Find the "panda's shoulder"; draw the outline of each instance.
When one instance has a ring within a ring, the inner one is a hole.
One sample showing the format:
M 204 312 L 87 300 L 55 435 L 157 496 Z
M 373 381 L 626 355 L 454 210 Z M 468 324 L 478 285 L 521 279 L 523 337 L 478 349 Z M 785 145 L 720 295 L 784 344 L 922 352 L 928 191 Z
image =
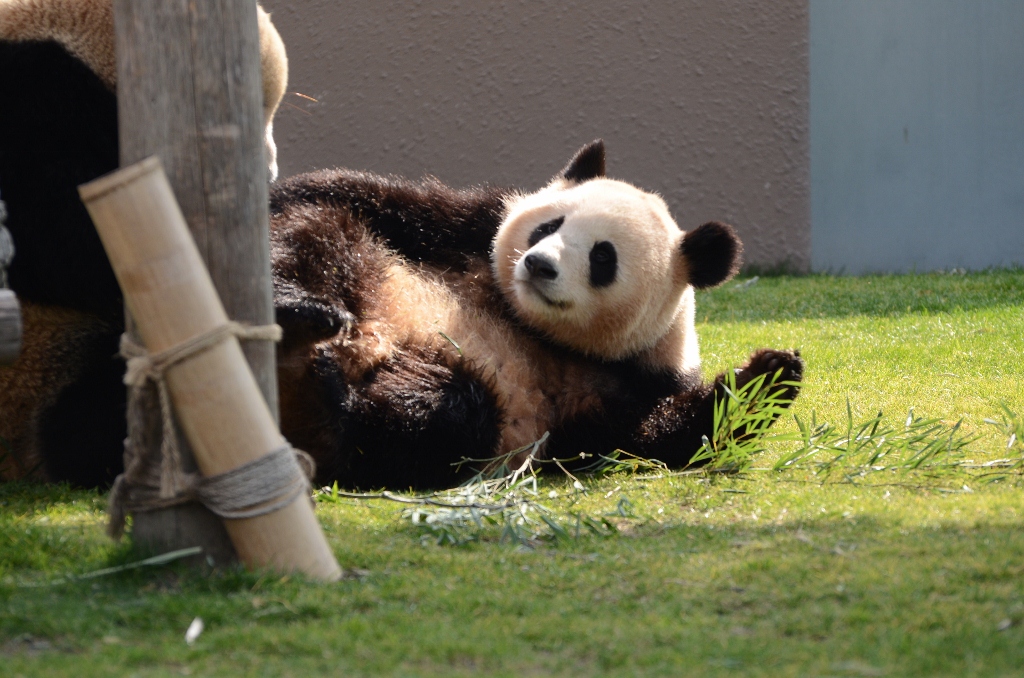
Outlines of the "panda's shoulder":
M 295 205 L 317 203 L 322 205 L 337 204 L 372 207 L 376 209 L 414 213 L 428 208 L 452 210 L 453 214 L 472 210 L 481 206 L 502 212 L 509 191 L 498 187 L 480 186 L 454 188 L 431 176 L 414 179 L 396 175 L 389 175 L 343 168 L 329 168 L 304 173 L 280 180 L 272 187 L 270 197 L 271 213 L 281 212 Z

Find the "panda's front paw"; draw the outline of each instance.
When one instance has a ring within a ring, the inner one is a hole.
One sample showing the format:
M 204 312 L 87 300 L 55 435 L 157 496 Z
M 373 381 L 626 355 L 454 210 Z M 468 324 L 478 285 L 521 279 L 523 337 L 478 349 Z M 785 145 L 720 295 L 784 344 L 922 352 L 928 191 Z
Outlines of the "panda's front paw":
M 739 389 L 760 375 L 767 375 L 765 379 L 770 379 L 776 374 L 775 382 L 794 382 L 785 387 L 785 397 L 789 400 L 795 399 L 799 387 L 794 384 L 802 380 L 804 363 L 798 350 L 759 349 L 752 354 L 746 365 L 738 370 L 736 374 L 736 384 Z

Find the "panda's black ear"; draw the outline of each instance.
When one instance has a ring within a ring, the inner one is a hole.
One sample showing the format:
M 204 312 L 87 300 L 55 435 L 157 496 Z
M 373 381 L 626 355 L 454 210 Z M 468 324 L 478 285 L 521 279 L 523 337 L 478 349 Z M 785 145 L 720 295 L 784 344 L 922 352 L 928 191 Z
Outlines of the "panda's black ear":
M 605 147 L 602 139 L 598 139 L 582 147 L 573 157 L 561 173 L 561 177 L 570 182 L 580 183 L 592 179 L 605 176 Z
M 742 244 L 735 231 L 731 226 L 718 222 L 709 222 L 685 234 L 681 246 L 689 283 L 700 290 L 716 286 L 728 280 L 736 274 L 740 267 L 742 255 Z

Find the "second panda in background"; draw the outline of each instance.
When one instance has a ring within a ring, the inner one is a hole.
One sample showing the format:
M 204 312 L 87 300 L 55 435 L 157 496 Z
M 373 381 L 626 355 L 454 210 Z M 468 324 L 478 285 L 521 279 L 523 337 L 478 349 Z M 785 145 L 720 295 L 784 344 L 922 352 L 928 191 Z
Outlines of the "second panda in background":
M 91 486 L 109 484 L 122 467 L 126 397 L 123 383 L 124 361 L 117 359 L 118 339 L 124 325 L 122 295 L 92 223 L 78 195 L 77 186 L 115 169 L 119 165 L 114 18 L 111 0 L 0 0 L 0 190 L 9 211 L 7 222 L 16 250 L 8 281 L 22 303 L 24 326 L 23 355 L 12 365 L 0 366 L 0 480 L 28 477 Z M 263 94 L 264 139 L 270 176 L 278 171 L 271 122 L 285 92 L 288 70 L 284 46 L 266 11 L 257 7 Z
M 277 317 L 285 332 L 278 365 L 284 435 L 318 460 L 318 480 L 353 487 L 441 487 L 456 483 L 455 462 L 503 455 L 550 434 L 541 456 L 564 458 L 622 450 L 678 467 L 686 464 L 713 430 L 713 409 L 723 378 L 703 383 L 694 320 L 694 289 L 714 287 L 737 271 L 742 247 L 731 227 L 713 222 L 683 233 L 659 197 L 605 176 L 605 146 L 599 141 L 584 147 L 548 186 L 530 195 L 490 188 L 455 190 L 431 179 L 417 182 L 343 170 L 321 171 L 285 180 L 271 194 L 271 231 Z M 779 373 L 782 380 L 799 382 L 804 366 L 797 352 L 761 349 L 735 375 L 740 386 L 760 375 Z M 786 396 L 795 397 L 797 387 L 786 387 Z

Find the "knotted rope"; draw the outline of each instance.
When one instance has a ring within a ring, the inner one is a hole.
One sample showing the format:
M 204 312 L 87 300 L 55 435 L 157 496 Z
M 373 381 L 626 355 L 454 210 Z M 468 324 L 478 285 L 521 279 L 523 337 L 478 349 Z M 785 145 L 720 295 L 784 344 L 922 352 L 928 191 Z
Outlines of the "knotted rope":
M 231 321 L 158 353 L 151 354 L 124 334 L 121 339 L 121 354 L 128 361 L 124 382 L 136 392 L 128 413 L 130 435 L 125 445 L 125 471 L 116 478 L 110 496 L 108 533 L 116 539 L 123 535 L 126 514 L 157 510 L 198 500 L 220 518 L 234 519 L 261 516 L 284 507 L 309 490 L 309 480 L 315 474 L 315 464 L 309 455 L 286 444 L 255 460 L 225 473 L 207 477 L 182 471 L 178 436 L 165 374 L 171 367 L 232 337 L 244 340 L 280 341 L 282 330 L 276 325 L 253 327 Z M 139 438 L 144 430 L 146 409 L 143 404 L 142 392 L 150 382 L 155 386 L 162 424 L 162 437 L 159 463 L 146 451 L 152 448 Z

